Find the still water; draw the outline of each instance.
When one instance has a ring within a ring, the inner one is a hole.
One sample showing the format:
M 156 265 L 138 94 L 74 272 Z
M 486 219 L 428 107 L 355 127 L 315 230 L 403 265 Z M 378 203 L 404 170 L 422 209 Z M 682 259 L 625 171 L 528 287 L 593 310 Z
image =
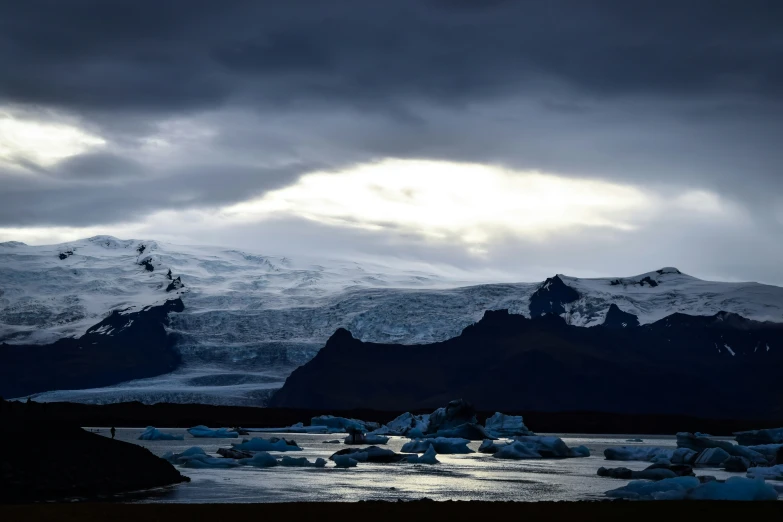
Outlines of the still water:
M 629 481 L 599 477 L 595 474 L 599 467 L 624 467 L 640 471 L 650 464 L 645 462 L 620 462 L 606 461 L 603 456 L 604 449 L 614 446 L 643 446 L 676 447 L 675 436 L 557 434 L 571 447 L 586 445 L 591 451 L 592 457 L 557 460 L 504 460 L 480 453 L 461 455 L 438 455 L 441 464 L 431 465 L 359 463 L 358 468 L 334 469 L 330 460 L 325 469 L 280 467 L 266 468 L 242 467 L 230 469 L 179 469 L 183 474 L 191 478 L 191 482 L 131 498 L 139 502 L 201 503 L 222 503 L 386 500 L 430 498 L 434 500 L 539 501 L 603 499 L 607 490 L 624 486 Z M 143 430 L 134 428 L 118 428 L 117 439 L 137 444 L 160 456 L 169 451 L 177 453 L 196 445 L 213 455 L 219 447 L 228 447 L 239 439 L 194 439 L 183 429 L 161 429 L 165 432 L 185 435 L 185 441 L 141 441 L 137 439 Z M 341 440 L 345 435 L 281 434 L 277 436 L 295 440 L 304 451 L 272 455 L 278 456 L 307 457 L 311 462 L 320 457 L 325 459 L 346 445 L 323 443 L 332 440 Z M 745 475 L 713 469 L 697 469 L 697 475 L 713 475 L 720 479 Z M 408 438 L 392 437 L 384 447 L 399 452 Z M 481 442 L 475 440 L 468 446 L 476 451 Z M 625 442 L 630 438 L 643 438 L 643 443 Z M 251 434 L 268 438 L 275 434 Z M 100 432 L 107 435 L 109 430 L 101 427 Z

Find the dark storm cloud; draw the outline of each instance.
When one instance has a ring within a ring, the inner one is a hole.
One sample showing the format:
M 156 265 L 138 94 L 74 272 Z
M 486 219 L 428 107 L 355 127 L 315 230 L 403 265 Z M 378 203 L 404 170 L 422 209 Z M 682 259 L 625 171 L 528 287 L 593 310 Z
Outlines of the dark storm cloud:
M 783 134 L 783 3 L 776 0 L 602 1 L 565 0 L 533 1 L 263 1 L 27 0 L 0 4 L 0 103 L 28 110 L 53 109 L 77 116 L 82 124 L 117 147 L 109 152 L 91 152 L 46 169 L 25 158 L 13 159 L 27 174 L 0 172 L 0 225 L 80 225 L 127 221 L 132 212 L 220 205 L 243 200 L 291 181 L 315 165 L 335 168 L 387 156 L 488 162 L 573 176 L 598 177 L 644 184 L 658 183 L 710 189 L 744 200 L 761 213 L 783 189 L 783 151 L 774 137 Z M 216 136 L 182 147 L 181 157 L 165 168 L 141 151 L 141 144 L 166 118 L 197 118 L 179 137 L 208 124 Z
M 783 4 L 774 0 L 727 1 L 695 0 L 684 2 L 619 1 L 431 2 L 398 0 L 393 2 L 239 1 L 84 1 L 33 0 L 24 2 L 6 2 L 0 11 L 0 65 L 6 73 L 0 85 L 0 95 L 9 100 L 65 106 L 74 109 L 131 109 L 170 110 L 210 107 L 236 96 L 250 96 L 258 102 L 339 101 L 384 105 L 397 96 L 416 96 L 442 102 L 528 89 L 531 82 L 552 79 L 597 96 L 636 93 L 687 95 L 721 92 L 778 99 L 783 86 L 783 72 L 781 68 Z

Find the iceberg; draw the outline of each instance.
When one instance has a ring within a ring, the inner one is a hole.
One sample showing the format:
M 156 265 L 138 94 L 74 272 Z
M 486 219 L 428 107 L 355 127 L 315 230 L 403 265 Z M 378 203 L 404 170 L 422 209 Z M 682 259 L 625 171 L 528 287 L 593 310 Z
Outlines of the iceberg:
M 377 444 L 384 445 L 389 441 L 389 437 L 387 436 L 370 433 L 371 434 L 365 434 L 361 432 L 355 431 L 349 434 L 344 440 L 344 444 Z
M 237 450 L 248 451 L 263 451 L 267 452 L 272 451 L 280 452 L 293 451 L 301 451 L 301 448 L 297 445 L 295 441 L 282 438 L 273 437 L 269 439 L 260 438 L 260 437 L 258 438 L 244 439 L 242 443 L 236 443 L 232 444 L 233 448 Z
M 222 428 L 215 430 L 202 425 L 198 425 L 187 430 L 194 438 L 237 438 L 239 434 L 235 431 L 232 431 L 227 428 Z
M 420 415 L 416 415 L 406 412 L 388 423 L 383 427 L 370 433 L 382 435 L 390 435 L 411 436 L 416 435 L 421 436 L 427 431 L 429 422 L 429 414 Z M 415 431 L 416 433 L 412 435 L 410 431 Z
M 525 425 L 522 416 L 510 416 L 496 411 L 494 415 L 486 419 L 485 424 L 485 430 L 491 437 L 498 438 L 510 438 L 515 436 L 534 435 Z
M 737 443 L 743 446 L 753 446 L 783 443 L 783 428 L 777 428 L 775 429 L 766 429 L 738 432 L 734 433 Z
M 333 461 L 336 456 L 348 456 L 358 462 L 391 463 L 399 462 L 407 458 L 407 455 L 399 454 L 389 449 L 379 448 L 376 446 L 372 446 L 365 448 L 346 448 L 335 453 L 329 458 Z
M 329 429 L 325 426 L 305 426 L 300 422 L 288 427 L 270 428 L 245 428 L 245 431 L 249 432 L 268 433 L 328 433 Z
M 358 462 L 354 459 L 347 455 L 334 455 L 333 458 L 336 468 L 345 468 L 356 467 Z
M 462 454 L 473 453 L 474 451 L 467 447 L 469 440 L 460 438 L 452 438 L 439 437 L 433 438 L 414 439 L 403 445 L 401 451 L 405 453 L 425 453 L 431 445 L 438 454 Z
M 258 452 L 250 458 L 239 459 L 239 463 L 243 465 L 256 467 L 263 468 L 269 467 L 273 467 L 279 465 L 275 457 L 266 452 Z
M 217 450 L 217 454 L 224 458 L 239 459 L 248 459 L 253 457 L 253 452 L 247 451 L 237 450 L 233 448 L 220 448 Z
M 193 458 L 207 457 L 207 455 L 202 448 L 198 447 L 192 447 L 180 453 L 166 452 L 162 457 L 163 459 L 168 461 L 173 464 L 181 464 L 190 459 Z
M 608 491 L 606 495 L 610 497 L 634 500 L 683 500 L 691 489 L 697 488 L 700 484 L 699 480 L 694 477 L 676 477 L 661 480 L 656 482 L 651 482 L 643 480 L 633 481 L 623 487 Z
M 587 447 L 581 446 L 574 448 L 569 448 L 562 439 L 550 436 L 519 436 L 507 443 L 496 443 L 489 439 L 483 441 L 478 452 L 493 454 L 496 458 L 509 459 L 567 458 L 590 457 L 590 451 Z
M 530 459 L 540 459 L 543 457 L 530 445 L 517 441 L 516 441 L 500 446 L 493 454 L 494 458 L 515 460 Z
M 277 462 L 280 466 L 287 467 L 310 467 L 323 468 L 326 464 L 326 460 L 321 458 L 317 458 L 315 462 L 310 462 L 306 457 L 295 458 L 287 456 L 283 456 L 281 460 Z
M 184 435 L 177 435 L 166 433 L 160 431 L 154 427 L 148 426 L 142 434 L 138 438 L 138 440 L 184 440 Z
M 734 456 L 728 458 L 723 464 L 724 470 L 728 472 L 746 472 L 751 466 L 749 460 L 744 457 L 738 457 Z
M 761 480 L 757 480 L 740 477 L 733 477 L 723 482 L 715 480 L 709 480 L 703 483 L 696 477 L 683 476 L 661 480 L 657 482 L 639 481 L 634 481 L 623 487 L 605 492 L 610 497 L 637 500 L 707 500 L 760 501 L 770 501 L 777 500 L 778 495 L 775 489 Z
M 713 440 L 706 435 L 701 433 L 695 433 L 681 432 L 676 434 L 677 440 L 677 446 L 681 448 L 688 448 L 700 452 L 703 450 L 713 448 L 720 448 L 731 456 L 739 456 L 747 458 L 752 463 L 762 465 L 767 465 L 768 461 L 763 454 L 740 445 L 735 445 L 727 441 Z
M 762 454 L 771 463 L 783 464 L 783 444 L 766 444 L 764 445 L 749 446 L 748 449 Z
M 693 464 L 693 463 L 698 455 L 698 452 L 687 448 L 677 448 L 673 453 L 670 459 L 673 464 Z
M 704 449 L 699 455 L 694 463 L 695 466 L 712 467 L 719 467 L 731 457 L 726 451 L 717 447 Z
M 477 424 L 475 409 L 472 404 L 462 399 L 457 399 L 449 402 L 446 407 L 439 408 L 429 415 L 427 433 L 435 433 L 439 431 L 455 428 L 464 424 Z
M 750 478 L 761 478 L 768 480 L 783 481 L 783 464 L 770 467 L 752 467 L 747 470 L 747 476 Z
M 622 479 L 643 479 L 657 481 L 680 476 L 694 476 L 692 467 L 687 465 L 673 465 L 669 463 L 665 464 L 653 464 L 641 471 L 633 471 L 625 467 L 615 468 L 610 468 L 600 467 L 597 473 L 600 476 Z
M 716 481 L 712 481 L 701 485 L 688 493 L 685 499 L 694 500 L 750 501 L 775 501 L 778 497 L 777 491 L 771 486 L 767 484 L 762 480 L 752 479 L 740 477 L 732 477 L 724 482 Z
M 363 432 L 368 432 L 380 427 L 379 425 L 355 419 L 351 419 L 329 415 L 325 415 L 311 418 L 311 426 L 317 426 L 325 428 L 332 433 L 339 433 L 348 432 L 349 429 L 357 430 Z
M 474 423 L 466 423 L 455 427 L 439 430 L 433 433 L 428 433 L 425 437 L 435 438 L 439 437 L 450 438 L 462 438 L 470 440 L 483 440 L 489 438 L 494 438 L 481 426 Z
M 411 455 L 407 458 L 407 462 L 415 464 L 438 464 L 439 462 L 436 457 L 437 453 L 432 445 L 430 445 L 427 451 L 424 452 L 421 456 L 415 455 Z
M 662 457 L 671 460 L 675 451 L 674 449 L 670 449 L 658 447 L 636 447 L 617 447 L 607 448 L 604 452 L 606 460 L 625 461 L 651 461 L 657 457 Z
M 203 469 L 218 468 L 231 468 L 240 466 L 240 463 L 233 459 L 221 458 L 215 458 L 204 455 L 202 456 L 195 456 L 183 462 L 182 466 L 186 468 Z

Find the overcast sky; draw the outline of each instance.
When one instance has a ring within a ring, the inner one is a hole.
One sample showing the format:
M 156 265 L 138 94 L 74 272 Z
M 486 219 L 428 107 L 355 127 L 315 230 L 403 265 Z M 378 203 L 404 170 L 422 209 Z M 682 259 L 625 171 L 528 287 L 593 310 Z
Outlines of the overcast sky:
M 379 259 L 390 264 L 420 263 L 464 269 L 488 279 L 537 280 L 557 272 L 580 276 L 631 275 L 670 265 L 702 278 L 783 283 L 783 1 L 776 0 L 595 1 L 379 0 L 367 1 L 29 0 L 0 3 L 0 239 L 41 245 L 101 234 L 193 244 L 220 244 L 272 254 Z

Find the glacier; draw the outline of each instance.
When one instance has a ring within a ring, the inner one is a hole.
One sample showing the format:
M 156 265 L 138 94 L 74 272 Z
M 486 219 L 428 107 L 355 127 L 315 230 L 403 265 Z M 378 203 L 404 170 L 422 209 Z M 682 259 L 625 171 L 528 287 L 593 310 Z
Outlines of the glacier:
M 365 342 L 416 344 L 443 341 L 459 334 L 465 327 L 478 321 L 486 310 L 504 309 L 530 317 L 531 310 L 545 310 L 547 305 L 574 325 L 588 327 L 603 324 L 611 305 L 637 317 L 640 324 L 647 324 L 677 312 L 708 316 L 723 311 L 762 321 L 783 322 L 783 288 L 755 283 L 730 283 L 703 281 L 670 267 L 632 277 L 587 279 L 558 275 L 543 283 L 482 283 L 418 270 L 406 270 L 373 263 L 318 259 L 293 259 L 218 247 L 176 245 L 160 241 L 97 236 L 55 245 L 32 246 L 17 242 L 0 243 L 0 344 L 47 344 L 64 337 L 79 337 L 114 311 L 137 311 L 180 296 L 186 309 L 170 316 L 169 333 L 174 336 L 184 364 L 171 374 L 94 389 L 50 391 L 34 395 L 35 401 L 71 401 L 88 403 L 145 402 L 184 402 L 262 406 L 294 369 L 311 359 L 337 329 L 343 327 Z M 766 345 L 756 355 L 761 356 L 778 347 Z M 554 295 L 558 287 L 567 286 L 571 291 Z

